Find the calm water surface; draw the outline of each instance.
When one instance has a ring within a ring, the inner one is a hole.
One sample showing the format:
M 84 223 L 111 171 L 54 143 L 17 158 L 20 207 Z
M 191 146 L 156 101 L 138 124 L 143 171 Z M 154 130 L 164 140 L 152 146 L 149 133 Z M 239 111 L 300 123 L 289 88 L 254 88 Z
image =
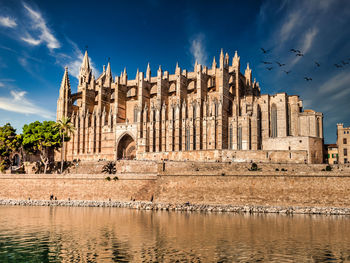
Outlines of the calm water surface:
M 350 262 L 350 218 L 339 216 L 319 216 L 299 215 L 295 216 L 277 215 L 250 215 L 171 212 L 157 212 L 110 208 L 44 207 L 0 207 L 0 262 Z

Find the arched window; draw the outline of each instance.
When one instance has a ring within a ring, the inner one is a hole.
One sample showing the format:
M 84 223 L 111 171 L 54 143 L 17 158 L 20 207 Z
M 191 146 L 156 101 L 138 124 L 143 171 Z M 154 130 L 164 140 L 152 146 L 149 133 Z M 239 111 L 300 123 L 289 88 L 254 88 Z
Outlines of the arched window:
M 277 109 L 276 104 L 273 104 L 271 108 L 271 137 L 277 137 Z
M 134 122 L 137 122 L 137 118 L 138 112 L 137 106 L 135 106 L 134 109 Z
M 232 123 L 229 128 L 229 149 L 232 149 L 233 147 L 233 128 Z
M 242 150 L 242 128 L 240 125 L 238 128 L 238 137 L 237 148 L 238 150 Z
M 288 103 L 287 105 L 287 126 L 288 124 L 287 131 L 287 136 L 291 136 L 292 134 L 291 129 L 292 131 L 291 126 L 292 128 L 291 121 L 291 107 Z
M 319 118 L 316 118 L 316 137 L 320 137 L 320 131 L 319 122 Z
M 193 107 L 193 118 L 195 121 L 196 117 L 196 104 L 194 104 Z
M 193 149 L 196 150 L 196 126 L 194 122 L 193 129 Z
M 187 152 L 190 148 L 190 130 L 188 126 L 186 126 L 186 132 L 185 130 L 186 134 L 186 144 L 185 146 Z

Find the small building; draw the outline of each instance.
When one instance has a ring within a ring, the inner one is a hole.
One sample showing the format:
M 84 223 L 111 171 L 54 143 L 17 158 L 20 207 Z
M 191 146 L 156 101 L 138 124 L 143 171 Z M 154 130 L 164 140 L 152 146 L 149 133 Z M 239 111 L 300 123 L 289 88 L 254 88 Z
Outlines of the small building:
M 326 163 L 331 164 L 338 164 L 338 148 L 337 144 L 325 144 L 324 151 L 325 149 L 325 159 Z
M 337 124 L 337 143 L 338 149 L 339 159 L 338 159 L 340 164 L 350 163 L 349 153 L 350 149 L 350 127 L 344 127 L 343 123 L 339 123 L 341 124 Z

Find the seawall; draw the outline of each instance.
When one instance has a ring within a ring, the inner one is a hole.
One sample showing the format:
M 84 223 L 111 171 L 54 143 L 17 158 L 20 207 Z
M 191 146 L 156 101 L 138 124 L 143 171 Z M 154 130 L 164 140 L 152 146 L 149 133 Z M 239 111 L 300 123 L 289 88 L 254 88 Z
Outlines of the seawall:
M 210 211 L 274 212 L 282 211 L 288 213 L 292 213 L 300 208 L 306 213 L 310 212 L 332 214 L 349 214 L 350 204 L 350 172 L 331 172 L 287 173 L 270 171 L 266 172 L 258 171 L 233 171 L 219 175 L 215 172 L 206 171 L 198 174 L 188 175 L 181 175 L 181 170 L 176 173 L 165 172 L 144 174 L 138 173 L 129 173 L 117 174 L 118 180 L 113 180 L 114 174 L 110 181 L 106 180 L 107 175 L 78 174 L 60 175 L 0 175 L 0 204 L 19 204 L 23 201 L 28 200 L 23 204 L 32 205 L 38 200 L 43 203 L 48 202 L 50 195 L 54 195 L 59 200 L 54 204 L 73 205 L 77 202 L 89 202 L 98 206 L 105 206 L 110 203 L 123 204 L 127 203 L 130 208 L 146 209 L 157 209 L 162 206 L 171 210 Z

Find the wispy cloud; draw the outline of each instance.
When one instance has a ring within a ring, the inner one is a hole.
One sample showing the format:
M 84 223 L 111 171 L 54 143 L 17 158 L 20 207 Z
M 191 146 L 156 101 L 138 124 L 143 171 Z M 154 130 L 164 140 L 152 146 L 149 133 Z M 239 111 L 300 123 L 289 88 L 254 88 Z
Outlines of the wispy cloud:
M 11 90 L 10 92 L 10 96 L 4 97 L 0 97 L 0 109 L 6 110 L 7 111 L 19 113 L 29 115 L 37 115 L 43 117 L 43 118 L 52 119 L 55 117 L 55 114 L 45 109 L 38 106 L 27 98 L 26 95 L 27 95 L 26 91 L 17 91 Z
M 9 28 L 13 28 L 17 26 L 17 25 L 16 21 L 12 18 L 8 17 L 4 17 L 0 16 L 0 26 L 8 27 Z
M 193 56 L 194 61 L 197 61 L 199 64 L 206 65 L 207 63 L 208 56 L 205 48 L 204 43 L 205 38 L 203 34 L 197 34 L 191 41 L 190 51 L 192 56 Z
M 60 43 L 55 37 L 49 28 L 48 29 L 47 23 L 40 12 L 35 10 L 27 4 L 23 2 L 23 5 L 30 19 L 31 30 L 30 28 L 31 34 L 27 32 L 26 36 L 21 38 L 21 40 L 22 40 L 29 44 L 34 46 L 38 45 L 42 43 L 45 43 L 47 47 L 51 50 L 56 49 L 61 47 Z

